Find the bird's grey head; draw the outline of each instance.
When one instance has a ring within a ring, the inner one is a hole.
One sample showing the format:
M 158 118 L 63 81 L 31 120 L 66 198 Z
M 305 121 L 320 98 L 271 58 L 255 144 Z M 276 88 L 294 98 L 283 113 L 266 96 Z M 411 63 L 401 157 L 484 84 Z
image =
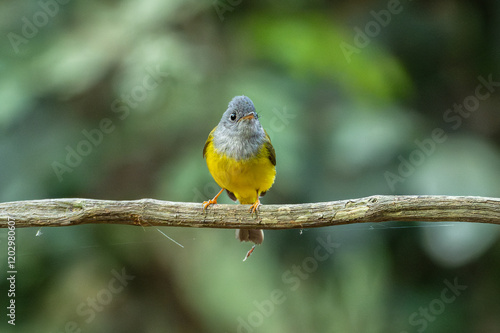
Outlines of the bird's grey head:
M 227 109 L 224 113 L 214 133 L 214 146 L 216 150 L 238 160 L 250 158 L 258 152 L 265 140 L 266 135 L 260 123 L 252 101 L 247 96 L 235 96 L 229 104 Z

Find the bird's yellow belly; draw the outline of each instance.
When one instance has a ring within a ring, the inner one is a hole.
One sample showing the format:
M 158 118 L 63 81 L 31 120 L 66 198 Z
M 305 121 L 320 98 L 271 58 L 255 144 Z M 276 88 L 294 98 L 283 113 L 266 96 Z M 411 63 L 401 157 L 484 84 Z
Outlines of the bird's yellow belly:
M 233 193 L 241 204 L 251 204 L 255 202 L 260 194 L 268 190 L 274 182 L 276 172 L 274 166 L 269 159 L 264 153 L 259 153 L 253 158 L 238 161 L 216 152 L 212 145 L 208 148 L 211 152 L 207 154 L 207 166 L 214 179 L 220 187 L 228 190 Z

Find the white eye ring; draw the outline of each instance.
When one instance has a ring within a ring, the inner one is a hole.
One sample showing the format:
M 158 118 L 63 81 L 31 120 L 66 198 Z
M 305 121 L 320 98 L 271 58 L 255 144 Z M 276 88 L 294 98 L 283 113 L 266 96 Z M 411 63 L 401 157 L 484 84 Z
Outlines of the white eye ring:
M 236 119 L 236 112 L 234 112 L 230 115 L 230 119 L 231 121 L 235 121 Z

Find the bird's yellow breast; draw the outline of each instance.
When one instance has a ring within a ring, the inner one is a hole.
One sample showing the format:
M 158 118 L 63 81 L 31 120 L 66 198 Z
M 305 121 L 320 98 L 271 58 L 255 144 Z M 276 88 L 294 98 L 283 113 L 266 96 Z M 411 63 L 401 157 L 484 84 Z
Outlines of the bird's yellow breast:
M 233 193 L 241 204 L 251 204 L 255 202 L 260 194 L 266 191 L 273 185 L 276 173 L 275 167 L 270 160 L 266 145 L 262 145 L 260 151 L 253 157 L 246 159 L 236 160 L 218 152 L 215 148 L 211 139 L 207 144 L 205 154 L 207 165 L 212 176 L 219 186 Z

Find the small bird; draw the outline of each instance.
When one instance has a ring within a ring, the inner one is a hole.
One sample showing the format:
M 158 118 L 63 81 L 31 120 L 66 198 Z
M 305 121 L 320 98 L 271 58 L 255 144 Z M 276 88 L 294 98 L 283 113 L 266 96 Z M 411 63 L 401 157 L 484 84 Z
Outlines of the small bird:
M 236 96 L 230 102 L 219 123 L 210 133 L 203 149 L 203 156 L 206 160 L 209 171 L 216 182 L 222 188 L 213 199 L 203 202 L 204 209 L 217 203 L 217 199 L 225 189 L 230 198 L 243 204 L 251 204 L 250 209 L 251 213 L 257 212 L 260 205 L 259 197 L 263 196 L 273 185 L 276 173 L 276 155 L 269 136 L 260 124 L 253 102 L 247 96 Z M 241 241 L 250 241 L 256 244 L 262 244 L 264 237 L 263 231 L 254 229 L 238 229 L 235 237 Z M 247 255 L 246 259 L 254 249 L 254 246 Z

